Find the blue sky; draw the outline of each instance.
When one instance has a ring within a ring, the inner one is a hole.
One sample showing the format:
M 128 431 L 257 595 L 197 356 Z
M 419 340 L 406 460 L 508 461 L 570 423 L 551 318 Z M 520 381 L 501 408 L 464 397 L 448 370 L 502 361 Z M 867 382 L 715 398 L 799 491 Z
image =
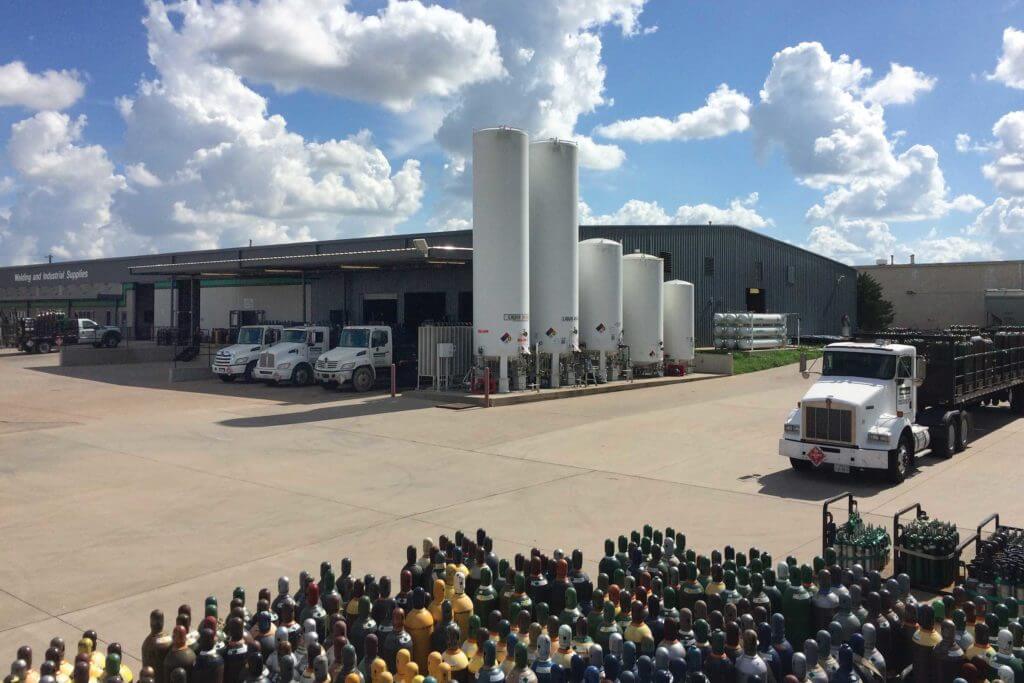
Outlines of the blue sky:
M 859 2 L 684 2 L 680 0 L 527 0 L 516 13 L 500 0 L 407 1 L 276 0 L 253 5 L 232 0 L 216 4 L 8 2 L 0 6 L 0 263 L 152 251 L 468 226 L 468 144 L 473 126 L 506 123 L 581 141 L 581 217 L 591 222 L 736 222 L 846 261 L 865 262 L 890 254 L 927 260 L 1024 259 L 1024 113 L 1024 34 L 1024 10 L 1019 2 Z M 874 91 L 894 62 L 908 79 Z M 759 95 L 774 74 L 770 104 Z M 666 135 L 677 115 L 693 115 Z M 706 103 L 723 83 L 721 103 Z

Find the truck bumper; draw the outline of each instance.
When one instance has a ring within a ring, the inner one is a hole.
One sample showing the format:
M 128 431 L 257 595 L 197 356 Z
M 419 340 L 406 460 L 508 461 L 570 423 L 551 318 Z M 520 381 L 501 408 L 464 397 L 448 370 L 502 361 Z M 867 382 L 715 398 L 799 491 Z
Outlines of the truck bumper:
M 261 368 L 257 367 L 254 371 L 254 377 L 259 380 L 266 381 L 275 381 L 282 382 L 289 381 L 291 377 L 291 369 L 284 371 L 279 371 L 274 368 Z
M 211 366 L 212 372 L 216 375 L 229 375 L 236 376 L 245 374 L 246 364 L 236 365 L 221 366 L 215 365 Z
M 353 374 L 351 370 L 345 371 L 339 371 L 315 370 L 314 373 L 315 380 L 320 383 L 328 383 L 335 382 L 340 385 L 350 381 Z
M 794 459 L 810 461 L 809 452 L 815 447 L 821 450 L 825 457 L 818 467 L 823 467 L 827 464 L 833 466 L 848 467 L 864 469 L 888 469 L 888 450 L 878 450 L 859 448 L 851 448 L 818 444 L 783 438 L 779 440 L 778 453 L 783 456 Z

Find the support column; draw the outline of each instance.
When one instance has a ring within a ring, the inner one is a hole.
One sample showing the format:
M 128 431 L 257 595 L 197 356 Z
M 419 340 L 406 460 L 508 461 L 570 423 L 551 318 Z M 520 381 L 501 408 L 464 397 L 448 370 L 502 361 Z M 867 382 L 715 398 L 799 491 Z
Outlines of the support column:
M 600 352 L 599 350 L 598 361 L 599 365 L 598 368 L 597 379 L 598 383 L 607 383 L 607 369 L 605 353 L 602 349 Z
M 560 387 L 560 354 L 556 352 L 551 353 L 550 380 L 549 384 L 550 388 L 554 389 Z
M 499 357 L 499 372 L 498 393 L 509 393 L 510 390 L 509 379 L 508 356 L 503 355 Z

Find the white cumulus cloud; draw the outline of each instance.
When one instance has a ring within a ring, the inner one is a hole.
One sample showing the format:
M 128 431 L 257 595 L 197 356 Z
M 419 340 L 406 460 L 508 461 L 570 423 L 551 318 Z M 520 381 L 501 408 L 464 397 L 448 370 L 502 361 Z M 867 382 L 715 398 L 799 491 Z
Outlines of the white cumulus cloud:
M 910 67 L 893 62 L 890 66 L 890 70 L 888 74 L 865 90 L 864 95 L 866 100 L 883 105 L 912 103 L 919 93 L 931 91 L 937 82 L 936 78 L 927 75 Z
M 1019 30 L 1008 26 L 1003 32 L 1003 51 L 994 72 L 988 75 L 989 79 L 999 81 L 1012 88 L 1024 89 L 1024 31 Z
M 14 61 L 0 66 L 0 106 L 19 106 L 34 110 L 61 110 L 71 106 L 84 94 L 85 88 L 77 72 L 66 70 L 47 70 L 38 74 L 30 72 L 22 61 Z
M 982 168 L 983 173 L 995 186 L 1001 192 L 1013 195 L 1024 195 L 1024 111 L 1015 111 L 1006 114 L 999 119 L 993 127 L 994 143 L 991 147 L 996 158 Z
M 673 213 L 669 213 L 657 203 L 634 199 L 628 201 L 612 213 L 606 214 L 594 214 L 589 206 L 584 202 L 580 201 L 579 214 L 580 223 L 586 225 L 702 225 L 707 223 L 736 225 L 750 229 L 760 229 L 773 225 L 773 221 L 760 215 L 756 208 L 759 198 L 757 193 L 752 193 L 744 198 L 734 198 L 726 208 L 704 203 L 693 205 L 680 205 Z
M 598 127 L 595 132 L 600 136 L 612 139 L 624 139 L 642 142 L 666 140 L 686 140 L 718 137 L 734 132 L 745 131 L 749 126 L 750 100 L 743 94 L 730 88 L 722 83 L 716 90 L 709 94 L 704 105 L 696 110 L 679 114 L 674 120 L 658 116 L 650 116 L 619 121 Z
M 184 19 L 178 40 L 197 54 L 204 54 L 246 78 L 271 84 L 285 92 L 308 87 L 352 99 L 381 104 L 404 111 L 420 97 L 451 95 L 467 84 L 493 79 L 504 74 L 495 32 L 488 24 L 437 5 L 426 5 L 416 0 L 389 0 L 378 13 L 363 15 L 333 0 L 265 0 L 259 4 L 238 0 L 217 3 L 183 3 L 177 6 Z

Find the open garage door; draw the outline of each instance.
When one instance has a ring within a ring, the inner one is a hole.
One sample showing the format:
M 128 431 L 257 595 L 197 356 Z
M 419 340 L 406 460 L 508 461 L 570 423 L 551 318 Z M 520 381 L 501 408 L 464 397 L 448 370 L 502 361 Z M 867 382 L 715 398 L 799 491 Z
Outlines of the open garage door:
M 446 312 L 446 292 L 416 292 L 414 293 L 406 293 L 404 299 L 404 324 L 407 329 L 415 329 L 426 321 L 443 321 L 447 319 Z

